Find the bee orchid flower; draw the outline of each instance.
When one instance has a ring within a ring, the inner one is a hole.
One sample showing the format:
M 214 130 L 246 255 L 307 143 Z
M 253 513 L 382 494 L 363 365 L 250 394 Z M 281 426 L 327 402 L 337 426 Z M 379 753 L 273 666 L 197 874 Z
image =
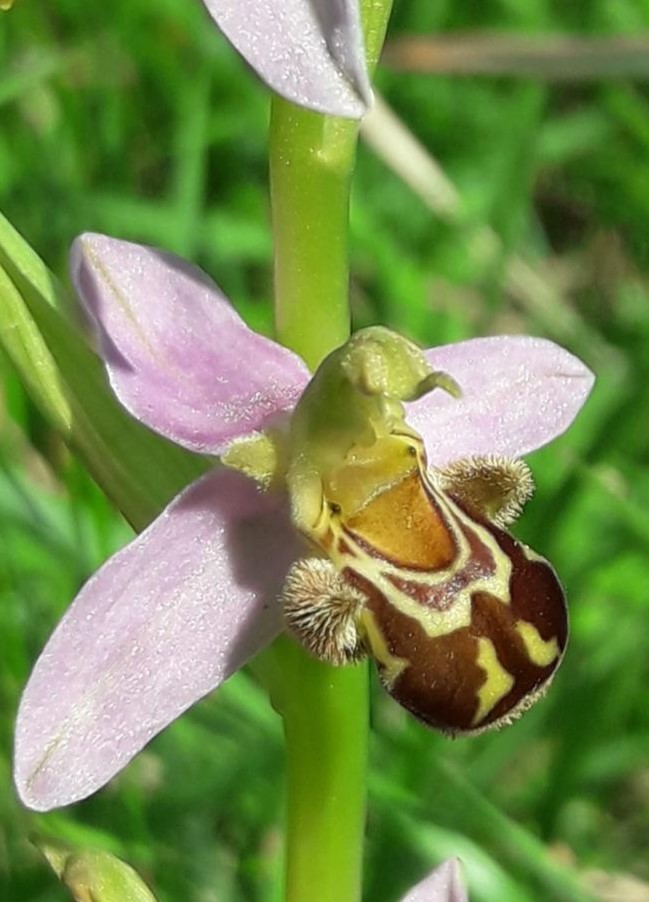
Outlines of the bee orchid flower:
M 252 478 L 214 462 L 214 468 L 180 493 L 146 530 L 105 563 L 80 591 L 36 663 L 21 701 L 16 731 L 15 780 L 21 798 L 31 809 L 46 810 L 81 800 L 109 781 L 162 729 L 216 687 L 273 640 L 285 626 L 279 598 L 288 571 L 306 552 L 285 490 L 272 485 L 264 492 Z M 77 239 L 72 252 L 72 278 L 93 326 L 113 391 L 131 415 L 171 441 L 213 459 L 273 433 L 283 434 L 315 384 L 305 364 L 295 354 L 248 328 L 215 284 L 197 268 L 162 251 L 90 233 Z M 552 440 L 569 426 L 589 393 L 594 377 L 580 361 L 548 340 L 526 337 L 489 337 L 433 348 L 421 354 L 437 385 L 440 371 L 462 390 L 459 398 L 446 391 L 402 392 L 408 432 L 421 438 L 429 466 L 441 469 L 459 460 L 491 455 L 515 460 Z M 359 376 L 366 392 L 367 371 L 361 367 Z

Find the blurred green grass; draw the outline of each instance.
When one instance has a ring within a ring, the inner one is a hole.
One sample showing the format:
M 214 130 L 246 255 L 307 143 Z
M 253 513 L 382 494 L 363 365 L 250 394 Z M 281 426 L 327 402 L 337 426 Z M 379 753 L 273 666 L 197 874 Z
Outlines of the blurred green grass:
M 366 891 L 367 902 L 389 902 L 443 857 L 457 853 L 464 859 L 473 899 L 485 902 L 574 900 L 600 886 L 596 872 L 636 876 L 649 899 L 649 725 L 648 684 L 649 462 L 649 93 L 645 84 L 617 81 L 553 85 L 503 78 L 437 78 L 380 71 L 379 89 L 457 185 L 465 211 L 460 222 L 440 221 L 367 148 L 361 146 L 352 209 L 353 311 L 356 326 L 383 321 L 428 344 L 499 332 L 525 332 L 559 339 L 598 371 L 594 397 L 570 433 L 531 459 L 539 489 L 516 533 L 553 561 L 568 590 L 574 629 L 569 654 L 548 698 L 511 729 L 472 740 L 448 742 L 424 730 L 378 692 L 374 693 Z M 213 274 L 253 328 L 271 330 L 271 249 L 266 182 L 267 97 L 211 25 L 198 0 L 115 0 L 110 5 L 22 0 L 0 19 L 0 208 L 63 277 L 70 240 L 86 229 L 157 244 L 191 257 Z M 15 902 L 66 898 L 27 840 L 34 831 L 120 853 L 148 879 L 162 902 L 280 901 L 283 756 L 280 724 L 251 676 L 240 674 L 162 735 L 103 793 L 69 810 L 36 817 L 20 809 L 10 783 L 12 721 L 21 687 L 42 644 L 84 578 L 130 535 L 128 529 L 38 416 L 3 358 L 0 416 L 0 898 Z M 633 0 L 579 4 L 492 2 L 477 4 L 397 3 L 391 35 L 494 28 L 513 33 L 633 34 L 649 28 L 649 2 Z M 503 276 L 512 253 L 525 259 L 542 281 L 514 292 Z M 471 253 L 471 236 L 487 225 L 500 236 L 501 253 L 486 263 Z

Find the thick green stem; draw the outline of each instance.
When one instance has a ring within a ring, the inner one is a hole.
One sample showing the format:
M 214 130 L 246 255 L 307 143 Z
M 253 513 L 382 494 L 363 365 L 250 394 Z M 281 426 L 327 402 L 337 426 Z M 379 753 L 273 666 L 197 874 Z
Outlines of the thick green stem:
M 284 718 L 287 758 L 286 902 L 353 902 L 360 898 L 365 810 L 365 782 L 368 724 L 367 667 L 334 668 L 312 659 L 290 639 L 280 641 L 275 650 L 280 657 L 281 677 L 275 700 Z M 357 124 L 329 119 L 274 99 L 271 122 L 271 190 L 275 254 L 276 328 L 278 340 L 300 353 L 312 368 L 349 336 L 348 267 L 348 203 L 357 132 Z
M 300 108 L 279 98 L 273 98 L 270 134 L 270 166 L 272 215 L 275 255 L 275 299 L 276 335 L 281 342 L 299 353 L 314 369 L 327 353 L 344 342 L 349 334 L 349 281 L 348 262 L 349 196 L 358 132 L 358 122 L 327 117 Z M 368 66 L 371 72 L 375 67 L 383 42 L 392 0 L 362 0 L 361 5 Z
M 279 645 L 282 671 L 281 712 L 284 719 L 287 763 L 286 902 L 355 902 L 361 897 L 363 844 L 365 817 L 368 723 L 368 666 L 334 668 L 312 659 L 292 640 L 282 639 Z
M 284 719 L 287 757 L 286 902 L 356 902 L 360 899 L 365 812 L 368 723 L 368 672 L 366 666 L 334 668 L 312 659 L 290 639 L 283 638 L 274 646 L 280 679 L 274 681 L 274 701 Z M 299 353 L 313 369 L 332 350 L 346 341 L 350 330 L 348 250 L 349 193 L 358 133 L 358 123 L 321 116 L 275 98 L 272 105 L 270 137 L 271 202 L 275 252 L 276 333 L 279 341 Z M 363 0 L 362 6 L 368 61 L 372 69 L 381 48 L 392 0 Z
M 276 335 L 281 342 L 299 353 L 313 369 L 329 351 L 343 343 L 349 335 L 348 260 L 348 223 L 349 189 L 357 136 L 357 123 L 325 117 L 296 107 L 280 99 L 273 99 L 270 137 L 271 155 L 271 191 L 275 253 Z

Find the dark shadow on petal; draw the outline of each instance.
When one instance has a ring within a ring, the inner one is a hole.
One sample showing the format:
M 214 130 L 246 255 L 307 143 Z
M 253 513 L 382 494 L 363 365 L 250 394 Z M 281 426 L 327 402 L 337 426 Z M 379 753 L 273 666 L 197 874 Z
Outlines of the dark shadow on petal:
M 234 471 L 224 469 L 209 474 L 179 503 L 183 506 L 208 506 L 219 514 L 219 519 L 229 524 L 225 545 L 230 558 L 234 582 L 252 592 L 258 598 L 254 610 L 227 653 L 228 666 L 233 672 L 273 639 L 282 628 L 282 619 L 278 599 L 286 573 L 294 560 L 305 553 L 305 546 L 290 524 L 288 500 L 278 493 L 262 492 L 253 481 Z

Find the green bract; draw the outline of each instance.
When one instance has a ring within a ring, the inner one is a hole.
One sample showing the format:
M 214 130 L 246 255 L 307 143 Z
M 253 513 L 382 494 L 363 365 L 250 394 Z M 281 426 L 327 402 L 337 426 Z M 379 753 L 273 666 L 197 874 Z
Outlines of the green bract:
M 82 334 L 65 316 L 69 307 L 66 293 L 50 270 L 4 217 L 0 216 L 0 340 L 43 415 L 79 455 L 95 479 L 136 529 L 142 528 L 155 517 L 171 497 L 206 468 L 205 462 L 155 435 L 135 421 L 118 404 L 108 386 L 100 361 L 88 346 Z
M 135 871 L 129 865 L 107 852 L 90 850 L 76 850 L 63 844 L 44 841 L 36 844 L 58 877 L 67 886 L 76 902 L 156 902 L 155 897 Z

